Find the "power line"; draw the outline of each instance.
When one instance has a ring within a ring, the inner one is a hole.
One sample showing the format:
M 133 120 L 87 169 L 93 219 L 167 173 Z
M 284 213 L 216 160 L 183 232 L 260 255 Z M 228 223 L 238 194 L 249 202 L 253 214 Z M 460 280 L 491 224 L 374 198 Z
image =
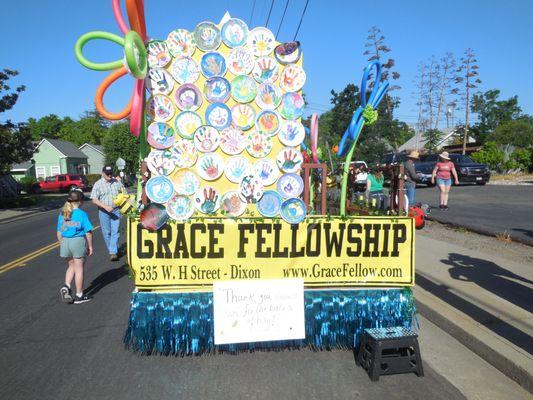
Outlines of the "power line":
M 309 1 L 310 0 L 306 0 L 306 3 L 300 19 L 296 32 L 294 36 L 293 41 L 295 41 L 298 34 L 307 8 Z
M 278 38 L 279 33 L 287 10 L 289 3 L 290 0 L 287 0 L 286 3 L 281 20 L 276 34 L 276 38 Z
M 276 0 L 272 0 L 271 4 L 267 18 L 266 25 L 264 26 L 268 27 L 268 25 L 270 18 L 271 14 L 275 1 Z
M 253 3 L 248 25 L 251 26 L 252 21 L 255 8 L 256 4 L 256 0 L 254 0 Z

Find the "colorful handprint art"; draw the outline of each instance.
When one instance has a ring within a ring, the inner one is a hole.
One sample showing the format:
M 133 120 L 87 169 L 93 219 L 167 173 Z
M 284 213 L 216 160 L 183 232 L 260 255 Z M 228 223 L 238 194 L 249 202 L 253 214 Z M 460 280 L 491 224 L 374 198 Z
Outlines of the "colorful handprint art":
M 202 119 L 197 113 L 190 111 L 185 111 L 178 114 L 174 122 L 176 132 L 182 137 L 186 139 L 193 139 L 195 131 L 203 124 Z
M 265 56 L 266 57 L 261 57 L 256 60 L 252 73 L 252 75 L 258 83 L 263 83 L 267 82 L 270 83 L 274 83 L 278 79 L 279 75 L 279 68 L 278 64 L 274 58 Z
M 184 222 L 188 220 L 194 213 L 194 209 L 192 200 L 189 197 L 177 194 L 175 194 L 167 203 L 166 208 L 167 212 L 172 219 L 178 222 Z
M 294 147 L 298 146 L 302 143 L 305 138 L 305 129 L 303 125 L 297 121 L 287 120 L 282 122 L 282 126 L 280 130 L 278 135 L 280 142 L 286 146 Z
M 171 119 L 175 112 L 175 108 L 170 98 L 164 95 L 158 94 L 153 96 L 149 102 L 149 112 L 152 118 L 156 121 L 161 122 L 165 122 Z
M 304 86 L 306 79 L 306 75 L 304 71 L 301 67 L 297 65 L 292 64 L 285 67 L 282 72 L 280 78 L 280 86 L 284 91 L 289 92 L 295 92 L 300 90 Z
M 175 138 L 174 135 L 175 133 L 173 128 L 169 125 L 165 123 L 161 122 L 153 122 L 148 126 L 147 131 L 147 140 L 151 147 L 162 150 L 173 146 Z
M 233 122 L 234 124 L 243 130 L 247 130 L 253 127 L 255 123 L 255 118 L 256 116 L 254 108 L 248 104 L 238 104 L 233 106 L 231 110 Z
M 148 197 L 152 202 L 162 204 L 167 202 L 173 196 L 174 192 L 174 188 L 172 183 L 168 177 L 164 176 L 152 176 L 147 182 L 145 186 L 146 193 Z
M 290 173 L 294 173 L 299 171 L 303 162 L 303 158 L 301 152 L 297 148 L 291 147 L 285 147 L 278 153 L 276 161 L 278 166 L 283 172 Z
M 231 85 L 231 89 L 232 95 L 235 100 L 240 103 L 248 103 L 254 100 L 256 96 L 257 92 L 257 86 L 255 81 L 250 77 L 246 75 L 239 75 L 232 80 Z
M 231 182 L 236 183 L 240 183 L 244 177 L 250 175 L 252 171 L 251 165 L 247 158 L 242 156 L 233 156 L 227 160 L 224 172 L 227 179 Z
M 205 214 L 214 214 L 220 207 L 220 198 L 218 192 L 213 188 L 209 186 L 205 186 L 198 190 L 194 198 L 194 206 L 201 212 Z
M 256 162 L 253 169 L 255 176 L 259 178 L 265 187 L 271 185 L 275 183 L 279 176 L 279 170 L 277 166 L 275 161 L 271 159 L 266 158 Z
M 246 43 L 248 36 L 248 27 L 245 22 L 239 19 L 235 18 L 230 18 L 222 27 L 221 32 L 222 40 L 228 47 L 232 48 L 242 46 Z
M 207 124 L 211 125 L 219 130 L 223 130 L 230 125 L 232 120 L 231 113 L 229 107 L 222 103 L 213 103 L 206 108 L 205 117 Z
M 177 107 L 184 111 L 196 111 L 201 105 L 203 101 L 202 94 L 196 86 L 192 84 L 183 84 L 175 90 L 174 97 Z
M 196 49 L 196 43 L 194 37 L 191 33 L 184 29 L 176 29 L 169 34 L 166 40 L 166 44 L 172 56 L 176 58 L 183 57 L 189 57 L 193 55 Z
M 146 87 L 151 95 L 160 94 L 168 95 L 172 90 L 174 86 L 174 80 L 170 74 L 165 70 L 161 68 L 156 68 L 152 69 L 149 69 L 148 74 L 146 78 Z
M 261 198 L 263 194 L 264 190 L 261 180 L 254 175 L 248 175 L 243 178 L 240 184 L 240 196 L 242 200 L 248 204 L 254 204 L 258 202 Z
M 207 79 L 204 85 L 204 94 L 207 100 L 212 103 L 218 103 L 216 102 L 224 103 L 230 98 L 231 94 L 231 87 L 229 82 L 227 79 L 220 77 L 212 77 L 214 78 Z
M 248 135 L 248 143 L 246 148 L 248 153 L 255 158 L 263 158 L 267 156 L 271 152 L 272 148 L 272 138 L 263 134 L 259 132 L 253 132 Z
M 198 151 L 205 153 L 214 152 L 218 147 L 220 143 L 220 135 L 217 129 L 212 126 L 207 125 L 203 125 L 196 130 L 194 134 L 194 143 Z
M 276 135 L 279 130 L 281 125 L 281 121 L 279 115 L 274 111 L 270 110 L 266 110 L 259 113 L 256 118 L 256 128 L 258 132 L 264 135 L 271 137 Z
M 161 40 L 152 40 L 146 45 L 147 49 L 148 59 L 148 65 L 150 69 L 155 68 L 162 68 L 166 66 L 170 62 L 172 58 L 170 53 L 165 42 Z
M 231 125 L 223 130 L 220 134 L 220 147 L 223 152 L 230 155 L 236 155 L 241 153 L 246 147 L 248 142 L 247 137 L 237 126 Z
M 281 209 L 280 214 L 283 220 L 290 224 L 298 224 L 304 220 L 307 214 L 306 206 L 304 202 L 300 199 L 296 198 L 292 198 L 283 202 Z
M 191 140 L 183 139 L 177 140 L 172 149 L 172 152 L 176 160 L 176 165 L 180 168 L 185 168 L 192 167 L 196 162 L 198 157 L 198 153 L 195 146 Z
M 203 179 L 208 181 L 212 181 L 217 179 L 223 174 L 224 170 L 224 163 L 222 158 L 219 154 L 215 153 L 206 153 L 199 158 L 196 166 L 199 176 Z
M 194 59 L 187 57 L 182 58 L 174 59 L 171 64 L 169 70 L 172 76 L 178 83 L 182 84 L 189 83 L 193 83 L 197 81 L 200 75 L 200 68 L 198 64 Z
M 274 50 L 274 55 L 278 62 L 283 65 L 292 64 L 297 62 L 300 58 L 302 53 L 301 50 L 300 42 L 296 41 L 291 42 L 283 43 L 277 46 Z
M 276 190 L 269 190 L 264 192 L 263 196 L 257 204 L 257 208 L 260 214 L 265 217 L 270 218 L 276 217 L 279 214 L 283 200 Z
M 228 191 L 222 196 L 221 201 L 221 208 L 228 216 L 233 217 L 238 217 L 244 213 L 247 205 L 241 199 L 238 191 Z
M 269 29 L 262 27 L 258 27 L 251 30 L 248 37 L 247 42 L 248 46 L 256 57 L 266 56 L 270 54 L 275 49 L 276 43 L 273 33 Z
M 168 150 L 152 150 L 145 159 L 148 168 L 152 175 L 170 175 L 174 171 L 176 167 L 177 159 L 172 151 Z
M 277 184 L 277 189 L 280 194 L 283 198 L 294 198 L 300 196 L 304 188 L 304 184 L 303 180 L 300 175 L 293 173 L 284 174 L 278 179 Z
M 268 110 L 273 110 L 278 107 L 282 100 L 282 93 L 280 88 L 276 85 L 269 83 L 264 83 L 259 86 L 257 95 L 255 100 L 257 104 L 261 109 Z
M 226 65 L 226 61 L 223 55 L 217 52 L 210 52 L 203 55 L 200 63 L 202 74 L 207 78 L 211 78 L 217 76 L 223 76 L 226 72 L 227 68 Z
M 210 22 L 202 22 L 197 25 L 193 33 L 196 43 L 198 48 L 203 51 L 209 51 L 216 50 L 220 46 L 221 42 L 221 33 L 218 27 L 214 23 Z
M 189 169 L 184 168 L 178 170 L 171 175 L 170 178 L 174 185 L 175 193 L 182 195 L 191 195 L 195 194 L 200 187 L 200 181 L 198 177 L 194 172 Z
M 294 120 L 301 117 L 303 114 L 305 106 L 305 102 L 302 95 L 297 92 L 288 92 L 283 95 L 282 104 L 280 114 L 286 119 L 290 120 Z
M 140 214 L 140 222 L 143 228 L 151 231 L 155 231 L 159 230 L 162 226 L 166 224 L 169 218 L 168 214 L 165 207 L 161 204 L 151 203 L 144 208 Z
M 254 65 L 254 58 L 251 52 L 250 52 L 245 46 L 233 48 L 230 54 L 227 61 L 227 66 L 231 73 L 235 75 L 246 75 L 252 72 Z

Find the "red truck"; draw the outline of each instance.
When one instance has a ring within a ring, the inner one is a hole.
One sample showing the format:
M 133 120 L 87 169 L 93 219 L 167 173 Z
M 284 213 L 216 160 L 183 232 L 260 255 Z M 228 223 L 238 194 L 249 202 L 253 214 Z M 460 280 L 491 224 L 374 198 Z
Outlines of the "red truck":
M 39 188 L 41 192 L 48 192 L 69 191 L 78 188 L 82 190 L 88 188 L 88 181 L 83 175 L 65 174 L 50 177 L 48 177 L 43 181 L 39 183 Z

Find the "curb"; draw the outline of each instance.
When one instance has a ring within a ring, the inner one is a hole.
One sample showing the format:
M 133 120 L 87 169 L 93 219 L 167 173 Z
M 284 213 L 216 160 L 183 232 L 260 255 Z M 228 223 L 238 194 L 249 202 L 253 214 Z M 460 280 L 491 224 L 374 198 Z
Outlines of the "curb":
M 477 323 L 467 316 L 417 285 L 413 290 L 418 311 L 427 319 L 449 334 L 457 340 L 518 384 L 531 393 L 533 393 L 533 359 L 522 352 L 502 338 L 486 330 Z
M 16 215 L 1 219 L 0 217 L 0 225 L 16 221 L 20 219 L 25 219 L 38 214 L 51 211 L 56 210 L 60 208 L 63 201 L 59 202 L 55 201 L 42 206 L 42 208 L 36 210 L 26 211 L 20 211 L 18 215 Z

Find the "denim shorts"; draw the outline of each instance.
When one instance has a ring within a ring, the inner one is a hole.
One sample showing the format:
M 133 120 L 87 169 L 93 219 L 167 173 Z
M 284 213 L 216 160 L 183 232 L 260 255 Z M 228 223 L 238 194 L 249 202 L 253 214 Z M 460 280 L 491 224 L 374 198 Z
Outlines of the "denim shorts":
M 437 185 L 451 186 L 452 184 L 452 179 L 447 179 L 437 178 L 436 181 Z
M 85 258 L 87 254 L 87 247 L 85 235 L 81 237 L 65 238 L 61 238 L 60 249 L 60 256 L 63 258 Z

